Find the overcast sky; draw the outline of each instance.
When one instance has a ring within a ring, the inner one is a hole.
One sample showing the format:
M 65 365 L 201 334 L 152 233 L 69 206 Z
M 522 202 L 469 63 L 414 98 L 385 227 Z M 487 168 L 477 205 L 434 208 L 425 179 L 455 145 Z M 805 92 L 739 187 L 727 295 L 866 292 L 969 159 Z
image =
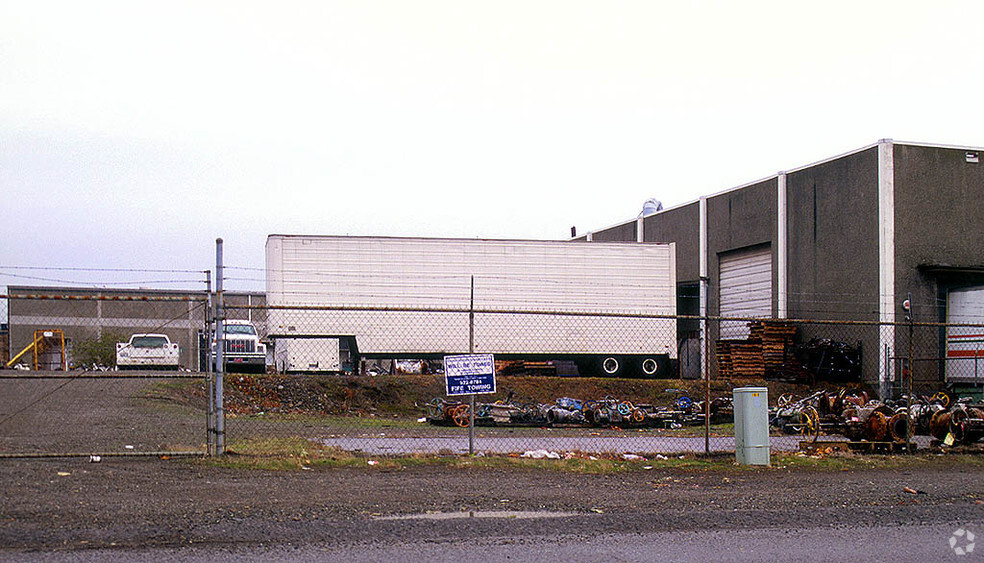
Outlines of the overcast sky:
M 634 218 L 648 197 L 671 206 L 873 143 L 880 138 L 955 145 L 984 146 L 982 39 L 984 3 L 935 1 L 717 2 L 436 1 L 186 2 L 60 2 L 0 0 L 0 284 L 58 285 L 72 281 L 156 287 L 193 286 L 214 263 L 214 238 L 225 238 L 225 262 L 230 267 L 262 269 L 265 237 L 280 233 L 558 239 Z M 231 271 L 229 287 L 244 286 L 261 271 Z

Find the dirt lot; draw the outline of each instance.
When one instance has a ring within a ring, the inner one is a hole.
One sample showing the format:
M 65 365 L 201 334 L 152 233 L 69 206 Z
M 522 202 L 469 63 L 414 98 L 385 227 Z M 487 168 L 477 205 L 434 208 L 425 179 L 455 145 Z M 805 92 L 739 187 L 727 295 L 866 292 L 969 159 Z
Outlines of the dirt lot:
M 220 468 L 197 459 L 115 458 L 94 464 L 82 459 L 3 460 L 0 464 L 4 492 L 0 520 L 0 554 L 23 555 L 35 549 L 62 551 L 114 546 L 245 544 L 335 544 L 493 534 L 532 535 L 548 533 L 587 534 L 656 530 L 842 527 L 875 522 L 962 525 L 984 522 L 984 484 L 980 456 L 954 458 L 924 457 L 870 470 L 856 460 L 842 467 L 836 463 L 821 469 L 777 467 L 748 470 L 735 468 L 726 460 L 710 468 L 670 468 L 657 463 L 651 468 L 611 474 L 586 474 L 534 468 L 490 469 L 429 465 L 406 467 L 315 468 L 311 470 L 271 471 Z M 469 511 L 570 511 L 582 517 L 539 520 L 531 525 L 491 521 L 464 526 L 437 521 L 410 520 L 401 522 L 378 519 L 382 515 Z
M 127 374 L 126 378 L 114 373 L 84 374 L 5 372 L 0 381 L 0 454 L 38 454 L 156 452 L 205 452 L 206 430 L 204 379 L 193 374 Z M 432 436 L 448 434 L 449 430 L 416 423 L 427 412 L 423 405 L 444 393 L 440 376 L 312 377 L 254 376 L 231 375 L 225 379 L 226 439 L 231 442 L 270 438 L 346 436 L 373 437 Z M 635 380 L 507 376 L 500 379 L 500 394 L 482 399 L 509 398 L 509 391 L 521 402 L 551 402 L 564 395 L 586 398 L 618 397 L 640 403 L 668 405 L 682 393 L 702 397 L 701 382 L 670 380 Z M 686 429 L 670 432 L 629 432 L 648 442 L 632 450 L 659 451 L 662 434 L 677 435 Z M 537 431 L 516 428 L 515 436 L 530 436 L 518 450 L 548 447 L 537 442 Z M 433 452 L 446 448 L 456 451 L 468 438 L 459 431 L 457 436 L 428 448 Z M 730 395 L 731 386 L 748 382 L 714 382 L 714 396 Z M 785 384 L 773 384 L 773 398 L 781 392 L 806 390 Z M 702 442 L 689 449 L 704 449 Z M 370 451 L 363 444 L 352 447 Z M 605 431 L 591 428 L 592 435 Z

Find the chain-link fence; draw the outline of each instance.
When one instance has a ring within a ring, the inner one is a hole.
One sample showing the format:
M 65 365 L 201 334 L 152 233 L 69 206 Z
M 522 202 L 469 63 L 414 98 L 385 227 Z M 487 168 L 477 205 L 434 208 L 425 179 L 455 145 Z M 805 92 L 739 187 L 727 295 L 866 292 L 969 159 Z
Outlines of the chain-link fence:
M 94 372 L 84 371 L 50 372 L 17 371 L 0 373 L 0 393 L 3 397 L 0 418 L 0 456 L 178 455 L 204 453 L 207 439 L 205 381 L 200 374 L 159 374 L 153 373 L 122 375 L 118 372 Z
M 227 451 L 272 452 L 295 440 L 375 455 L 450 452 L 674 455 L 735 450 L 733 388 L 754 386 L 767 388 L 772 450 L 797 449 L 803 439 L 846 437 L 874 443 L 900 441 L 924 446 L 955 433 L 961 441 L 974 441 L 979 412 L 974 398 L 955 411 L 951 403 L 963 396 L 979 395 L 984 379 L 984 325 L 733 319 L 553 311 L 252 306 L 246 299 L 224 307 L 222 411 L 212 414 L 211 309 L 203 294 L 111 297 L 70 295 L 10 297 L 9 354 L 0 377 L 0 454 L 9 455 L 205 453 L 218 430 Z M 446 393 L 443 357 L 473 352 L 495 354 L 496 392 L 467 398 Z M 177 353 L 133 366 L 138 335 L 164 335 Z M 949 414 L 945 431 L 933 432 L 928 423 L 935 414 Z M 884 424 L 887 432 L 870 434 L 861 426 Z M 729 322 L 728 338 L 720 338 L 721 322 Z M 911 423 L 891 422 L 903 410 Z
M 207 315 L 206 296 L 152 293 L 93 295 L 79 290 L 55 295 L 8 295 L 9 321 L 0 384 L 0 455 L 173 455 L 204 452 L 208 436 L 206 377 L 200 370 Z
M 523 453 L 529 451 L 670 454 L 734 451 L 733 388 L 766 386 L 772 411 L 772 449 L 795 449 L 813 430 L 842 437 L 843 424 L 818 423 L 805 429 L 801 418 L 776 417 L 780 398 L 785 406 L 824 390 L 837 405 L 823 408 L 825 415 L 844 405 L 843 394 L 877 402 L 888 415 L 922 404 L 945 390 L 954 397 L 975 392 L 977 356 L 954 356 L 954 334 L 979 331 L 980 326 L 834 321 L 790 321 L 519 311 L 411 310 L 392 308 L 270 307 L 266 337 L 273 350 L 272 374 L 262 377 L 237 376 L 228 386 L 227 430 L 231 448 L 241 438 L 272 440 L 299 435 L 329 446 L 370 453 L 467 452 Z M 475 397 L 474 411 L 466 398 L 446 395 L 442 356 L 470 352 L 496 354 L 497 392 Z M 731 329 L 728 339 L 715 338 L 723 322 L 743 327 L 744 335 Z M 933 439 L 926 433 L 901 438 L 924 447 Z M 678 326 L 696 324 L 701 329 L 682 334 Z M 887 433 L 879 441 L 893 441 Z

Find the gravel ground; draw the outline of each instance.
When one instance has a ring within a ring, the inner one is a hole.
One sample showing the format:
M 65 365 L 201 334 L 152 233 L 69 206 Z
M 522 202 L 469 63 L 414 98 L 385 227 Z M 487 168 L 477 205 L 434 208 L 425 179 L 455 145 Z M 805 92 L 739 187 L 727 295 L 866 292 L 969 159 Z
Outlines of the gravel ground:
M 0 380 L 0 454 L 36 454 L 98 452 L 118 452 L 203 451 L 207 434 L 204 404 L 197 410 L 178 404 L 162 393 L 152 391 L 154 386 L 174 382 L 186 383 L 185 374 L 175 374 L 179 378 L 155 377 L 142 378 L 135 373 L 125 378 L 102 374 L 64 373 L 51 374 L 51 378 L 11 375 L 8 370 Z
M 8 373 L 0 379 L 0 455 L 187 452 L 204 452 L 206 437 L 204 399 L 187 397 L 165 388 L 169 385 L 180 386 L 199 381 L 188 374 L 125 374 L 69 374 L 49 373 L 48 378 Z M 227 444 L 243 438 L 282 438 L 302 436 L 349 451 L 391 455 L 441 452 L 464 453 L 468 452 L 468 430 L 451 426 L 436 426 L 402 419 L 372 418 L 283 419 L 227 415 L 225 422 Z M 505 453 L 542 449 L 557 451 L 611 452 L 660 452 L 666 454 L 704 451 L 703 426 L 685 428 L 689 436 L 679 436 L 677 431 L 647 429 L 505 427 L 476 427 L 474 451 Z M 711 451 L 733 451 L 734 439 L 712 428 Z M 800 436 L 772 436 L 772 450 L 796 450 Z M 920 449 L 928 445 L 928 437 L 917 437 Z
M 354 546 L 422 542 L 450 543 L 496 537 L 530 541 L 550 537 L 574 542 L 603 535 L 702 530 L 801 529 L 848 529 L 858 525 L 933 526 L 942 527 L 976 525 L 984 534 L 984 482 L 979 462 L 941 457 L 926 463 L 900 463 L 898 468 L 842 471 L 775 468 L 742 471 L 723 463 L 721 469 L 704 470 L 660 468 L 608 475 L 589 475 L 537 469 L 454 469 L 443 466 L 415 466 L 399 469 L 373 467 L 303 471 L 266 471 L 219 468 L 197 458 L 107 457 L 100 464 L 79 458 L 0 459 L 0 560 L 45 559 L 50 554 L 100 558 L 106 549 L 128 559 L 126 549 L 228 546 Z M 103 451 L 155 451 L 202 447 L 203 417 L 182 405 L 147 401 L 145 380 L 71 381 L 4 381 L 0 414 L 8 419 L 0 430 L 0 452 Z M 385 519 L 389 516 L 470 511 L 561 512 L 574 514 L 553 518 Z M 904 492 L 905 487 L 924 492 L 920 495 Z
M 536 469 L 454 469 L 438 466 L 417 466 L 400 469 L 316 469 L 312 471 L 266 471 L 217 468 L 196 459 L 113 458 L 97 464 L 80 459 L 3 460 L 0 467 L 3 490 L 0 531 L 0 557 L 13 558 L 34 552 L 70 552 L 112 547 L 215 545 L 352 545 L 426 539 L 440 541 L 497 536 L 584 535 L 682 530 L 731 530 L 755 528 L 840 528 L 873 523 L 905 525 L 964 525 L 984 522 L 984 482 L 979 464 L 940 459 L 939 463 L 910 465 L 894 470 L 811 470 L 774 468 L 743 471 L 725 466 L 719 470 L 654 469 L 607 475 L 588 475 Z M 535 519 L 474 518 L 464 527 L 459 519 L 414 518 L 389 520 L 386 516 L 489 511 L 571 512 L 573 517 Z M 905 486 L 923 493 L 905 493 Z

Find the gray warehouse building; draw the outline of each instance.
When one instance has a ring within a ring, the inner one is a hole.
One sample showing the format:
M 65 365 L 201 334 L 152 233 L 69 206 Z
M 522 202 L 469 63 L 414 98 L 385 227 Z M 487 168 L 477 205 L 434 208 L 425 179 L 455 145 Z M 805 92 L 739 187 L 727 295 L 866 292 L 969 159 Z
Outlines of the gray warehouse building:
M 90 289 L 31 286 L 8 286 L 9 354 L 11 358 L 33 342 L 35 332 L 55 329 L 63 332 L 68 356 L 68 364 L 72 363 L 71 353 L 72 345 L 82 340 L 99 338 L 103 333 L 110 333 L 124 339 L 135 333 L 159 333 L 168 335 L 171 341 L 179 344 L 180 365 L 190 370 L 200 370 L 200 335 L 204 328 L 207 299 L 205 292 L 140 289 Z M 229 306 L 264 306 L 266 301 L 264 292 L 224 292 L 224 301 Z M 265 335 L 265 310 L 231 309 L 229 318 L 242 318 L 253 322 L 261 336 Z
M 903 304 L 910 298 L 915 322 L 984 323 L 984 164 L 980 160 L 983 149 L 880 140 L 872 145 L 583 235 L 575 240 L 602 241 L 676 242 L 677 251 L 678 310 L 681 314 L 735 317 L 893 322 L 904 320 Z M 897 367 L 893 362 L 909 342 L 901 327 L 888 325 L 857 328 L 852 334 L 863 349 L 863 380 L 884 390 Z M 912 364 L 915 381 L 941 383 L 984 374 L 984 360 L 978 352 L 966 352 L 972 363 L 944 361 Z M 917 342 L 916 357 L 947 358 L 954 337 L 939 327 L 939 337 Z M 747 334 L 747 323 L 724 323 L 708 327 L 708 338 L 740 338 Z M 700 332 L 697 322 L 679 324 L 683 343 Z

